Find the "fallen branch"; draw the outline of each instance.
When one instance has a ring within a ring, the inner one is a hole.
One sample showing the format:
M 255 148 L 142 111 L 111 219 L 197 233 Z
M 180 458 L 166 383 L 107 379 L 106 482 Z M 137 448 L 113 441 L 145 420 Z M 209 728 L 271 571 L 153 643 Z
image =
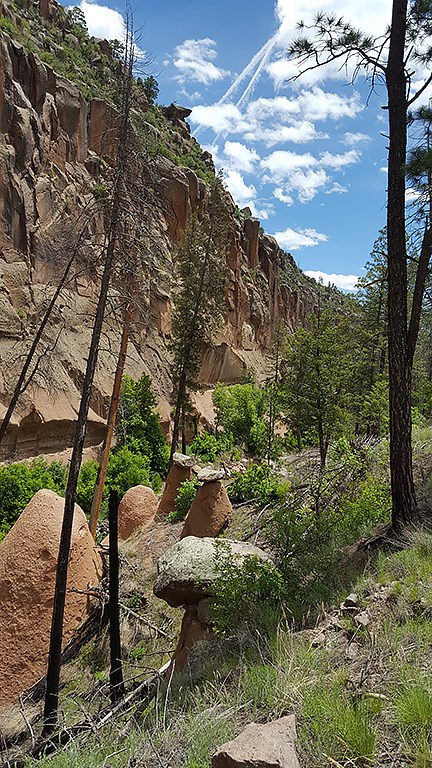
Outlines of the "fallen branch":
M 127 613 L 146 625 L 153 630 L 158 634 L 166 638 L 170 639 L 170 636 L 166 632 L 162 630 L 140 615 L 125 605 L 119 602 L 119 607 Z
M 147 693 L 145 700 L 146 707 L 157 693 L 161 677 L 168 668 L 171 662 L 169 661 L 164 664 L 153 676 L 139 685 L 92 724 L 89 724 L 88 720 L 79 723 L 67 730 L 64 728 L 48 739 L 38 743 L 34 747 L 25 757 L 13 758 L 1 764 L 0 768 L 25 768 L 27 761 L 29 757 L 37 758 L 55 753 L 60 747 L 65 747 L 73 738 L 83 733 L 87 733 L 91 730 L 94 734 L 99 731 L 113 718 L 122 711 L 126 709 L 131 703 L 140 697 L 140 704 L 144 703 L 141 697 L 145 690 Z

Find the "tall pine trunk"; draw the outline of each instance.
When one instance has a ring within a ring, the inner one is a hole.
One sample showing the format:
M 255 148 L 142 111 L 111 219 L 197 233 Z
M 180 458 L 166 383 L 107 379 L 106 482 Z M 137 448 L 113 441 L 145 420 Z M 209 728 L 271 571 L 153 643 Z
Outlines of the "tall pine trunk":
M 388 62 L 386 69 L 386 80 L 388 93 L 389 129 L 387 230 L 388 244 L 388 331 L 389 365 L 390 439 L 390 464 L 392 499 L 392 527 L 396 531 L 413 520 L 416 510 L 416 498 L 413 478 L 411 434 L 411 401 L 412 363 L 409 350 L 408 329 L 406 236 L 405 227 L 405 183 L 407 108 L 407 86 L 404 63 L 407 14 L 407 0 L 394 0 Z

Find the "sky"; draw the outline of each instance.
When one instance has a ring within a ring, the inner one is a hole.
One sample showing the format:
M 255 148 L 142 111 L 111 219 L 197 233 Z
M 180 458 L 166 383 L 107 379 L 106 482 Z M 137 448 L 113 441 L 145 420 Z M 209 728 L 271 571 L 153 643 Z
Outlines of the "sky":
M 298 21 L 310 22 L 319 9 L 341 14 L 349 21 L 375 37 L 390 23 L 391 0 L 219 0 L 210 4 L 199 0 L 160 0 L 146 3 L 137 1 L 132 5 L 135 29 L 140 29 L 139 45 L 150 61 L 145 67 L 145 74 L 153 74 L 159 82 L 161 104 L 177 103 L 193 110 L 189 119 L 192 131 L 202 146 L 212 153 L 217 169 L 222 169 L 226 185 L 240 208 L 248 206 L 268 233 L 275 236 L 281 247 L 292 254 L 303 272 L 347 290 L 353 289 L 367 262 L 374 243 L 386 220 L 387 112 L 383 109 L 387 96 L 380 82 L 372 93 L 364 74 L 352 82 L 352 72 L 334 66 L 309 72 L 293 80 L 300 70 L 287 58 L 286 48 L 297 33 Z M 81 1 L 80 6 L 85 15 L 90 34 L 110 39 L 121 38 L 123 6 L 111 0 L 101 3 Z M 421 101 L 426 104 L 432 93 L 427 91 Z

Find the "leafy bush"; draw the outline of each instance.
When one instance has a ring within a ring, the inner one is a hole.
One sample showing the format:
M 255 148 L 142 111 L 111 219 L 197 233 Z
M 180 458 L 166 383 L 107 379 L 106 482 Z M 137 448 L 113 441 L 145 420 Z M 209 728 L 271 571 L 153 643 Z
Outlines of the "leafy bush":
M 276 623 L 276 615 L 285 592 L 284 580 L 279 570 L 270 562 L 266 562 L 255 556 L 249 556 L 240 561 L 235 558 L 226 544 L 219 540 L 216 544 L 216 569 L 217 577 L 211 585 L 210 611 L 211 621 L 216 632 L 223 635 L 229 634 L 241 624 L 253 625 L 255 629 L 269 629 L 269 623 Z
M 169 513 L 167 517 L 168 521 L 172 523 L 184 520 L 195 498 L 197 489 L 201 485 L 194 477 L 193 479 L 182 482 L 179 487 L 176 498 L 174 510 Z
M 234 481 L 228 486 L 228 494 L 231 500 L 235 502 L 239 502 L 257 499 L 260 504 L 265 504 L 271 501 L 281 500 L 289 490 L 288 484 L 281 484 L 277 477 L 272 475 L 270 467 L 266 464 L 250 464 L 245 473 L 234 473 Z
M 264 455 L 267 449 L 268 437 L 268 428 L 263 418 L 267 405 L 267 394 L 252 381 L 242 385 L 238 384 L 229 387 L 218 382 L 213 393 L 213 403 L 216 411 L 217 425 L 223 427 L 224 433 L 233 435 L 233 441 L 238 445 L 245 443 L 249 451 L 257 455 Z
M 110 454 L 107 469 L 107 473 L 103 496 L 102 511 L 106 513 L 108 496 L 111 489 L 117 490 L 120 499 L 130 487 L 138 485 L 150 485 L 150 461 L 148 457 L 137 455 L 124 446 L 114 449 Z M 91 507 L 97 476 L 99 464 L 94 459 L 82 464 L 79 475 L 77 491 L 77 502 L 86 514 L 90 514 Z M 160 477 L 156 475 L 156 489 L 160 484 Z
M 214 462 L 221 450 L 221 444 L 217 437 L 207 432 L 203 432 L 196 436 L 190 445 L 190 448 L 193 454 L 198 457 L 203 461 L 208 462 Z
M 161 430 L 158 416 L 155 411 L 156 399 L 151 389 L 151 381 L 149 376 L 143 375 L 137 382 L 125 374 L 122 381 L 121 394 L 116 426 L 116 433 L 118 445 L 126 447 L 129 451 L 149 458 L 151 471 L 165 477 L 168 469 L 169 455 L 169 446 Z
M 67 467 L 56 461 L 49 465 L 44 459 L 37 459 L 29 464 L 17 463 L 0 467 L 0 497 L 1 501 L 0 516 L 0 539 L 4 537 L 35 493 L 42 488 L 50 489 L 62 495 L 64 491 L 67 477 Z

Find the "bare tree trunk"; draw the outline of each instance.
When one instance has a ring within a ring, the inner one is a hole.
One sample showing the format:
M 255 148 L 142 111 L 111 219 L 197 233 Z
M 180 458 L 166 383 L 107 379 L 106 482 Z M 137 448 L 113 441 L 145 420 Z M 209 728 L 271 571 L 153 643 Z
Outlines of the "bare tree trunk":
M 121 383 L 125 365 L 129 335 L 131 315 L 131 308 L 129 304 L 124 317 L 122 334 L 119 353 L 115 375 L 107 422 L 107 431 L 101 456 L 91 508 L 89 525 L 91 533 L 94 539 L 96 538 L 96 531 L 100 507 L 102 500 L 103 493 L 107 470 L 108 460 L 114 431 L 117 412 L 119 403 Z
M 111 491 L 109 498 L 109 606 L 110 628 L 110 698 L 113 705 L 125 695 L 121 657 L 120 625 L 119 616 L 119 567 L 118 544 L 118 495 L 116 491 Z
M 127 31 L 121 117 L 118 144 L 118 150 L 112 198 L 111 213 L 104 267 L 83 386 L 68 479 L 58 559 L 48 662 L 46 694 L 44 708 L 44 723 L 42 733 L 43 738 L 50 735 L 56 728 L 58 717 L 58 700 L 61 652 L 69 554 L 78 476 L 81 463 L 93 380 L 97 362 L 99 346 L 118 234 L 121 209 L 120 198 L 123 181 L 130 107 L 133 60 L 133 36 L 129 28 Z

